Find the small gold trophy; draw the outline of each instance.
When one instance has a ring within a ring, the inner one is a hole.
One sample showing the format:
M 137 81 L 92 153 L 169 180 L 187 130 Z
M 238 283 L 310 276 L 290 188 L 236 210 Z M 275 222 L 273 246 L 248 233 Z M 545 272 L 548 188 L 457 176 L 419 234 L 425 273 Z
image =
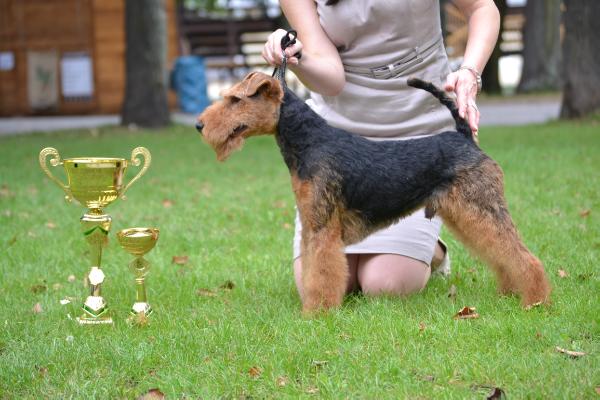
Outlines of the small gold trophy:
M 129 265 L 131 271 L 135 274 L 136 290 L 136 300 L 131 309 L 131 314 L 137 317 L 141 316 L 144 317 L 149 316 L 153 311 L 147 300 L 145 284 L 145 276 L 147 275 L 150 265 L 148 261 L 142 257 L 151 250 L 155 245 L 159 236 L 159 229 L 155 228 L 130 228 L 122 230 L 117 233 L 118 240 L 122 248 L 132 255 L 136 257 Z
M 79 324 L 109 324 L 113 322 L 109 314 L 107 304 L 101 294 L 101 286 L 105 276 L 101 268 L 102 247 L 106 245 L 111 224 L 111 217 L 102 210 L 119 197 L 123 198 L 129 187 L 144 174 L 150 165 L 151 159 L 149 151 L 143 147 L 134 148 L 130 161 L 122 158 L 100 158 L 94 157 L 70 158 L 62 161 L 57 150 L 49 147 L 42 150 L 39 156 L 39 162 L 42 169 L 50 179 L 58 185 L 66 193 L 66 199 L 70 201 L 74 199 L 89 209 L 80 219 L 83 234 L 90 246 L 91 264 L 91 269 L 87 277 L 92 290 L 82 306 L 84 313 L 78 318 Z M 53 167 L 63 165 L 66 173 L 68 184 L 64 184 L 51 173 L 45 162 L 49 155 L 54 157 L 50 159 L 50 163 Z M 144 156 L 144 164 L 138 173 L 128 184 L 124 185 L 123 180 L 129 161 L 135 166 L 141 165 L 140 155 Z

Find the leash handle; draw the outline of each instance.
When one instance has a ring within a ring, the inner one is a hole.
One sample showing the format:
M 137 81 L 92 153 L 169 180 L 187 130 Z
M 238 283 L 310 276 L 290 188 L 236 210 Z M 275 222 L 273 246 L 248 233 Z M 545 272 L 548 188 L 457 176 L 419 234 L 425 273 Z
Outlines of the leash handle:
M 275 67 L 271 77 L 276 77 L 285 87 L 285 74 L 287 66 L 287 57 L 285 53 L 285 49 L 295 44 L 297 37 L 297 32 L 294 30 L 288 30 L 281 40 L 281 48 L 283 53 L 281 67 Z M 301 51 L 293 55 L 299 60 L 302 56 Z
M 282 51 L 295 44 L 296 42 L 297 36 L 297 32 L 294 30 L 290 30 L 285 33 L 287 34 L 283 36 L 281 40 L 281 45 Z M 293 55 L 299 60 L 300 58 L 301 60 L 302 55 L 301 51 L 298 52 Z M 284 52 L 284 56 L 285 58 L 285 54 Z

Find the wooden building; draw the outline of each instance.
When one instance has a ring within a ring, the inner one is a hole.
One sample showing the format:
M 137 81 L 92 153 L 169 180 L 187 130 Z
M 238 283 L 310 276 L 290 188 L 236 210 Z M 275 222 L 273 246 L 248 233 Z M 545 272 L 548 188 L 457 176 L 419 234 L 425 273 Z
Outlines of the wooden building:
M 55 114 L 120 113 L 125 91 L 125 0 L 0 0 L 0 116 L 44 114 L 49 115 Z M 178 55 L 175 0 L 165 0 L 167 15 L 167 30 L 168 66 Z M 175 97 L 171 92 L 169 101 L 171 105 L 175 105 Z

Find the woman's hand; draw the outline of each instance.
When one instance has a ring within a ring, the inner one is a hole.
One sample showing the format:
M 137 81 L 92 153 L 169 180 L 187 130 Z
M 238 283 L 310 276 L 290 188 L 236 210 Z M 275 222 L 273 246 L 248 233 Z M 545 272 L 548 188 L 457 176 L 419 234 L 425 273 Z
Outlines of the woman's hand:
M 262 55 L 265 60 L 269 65 L 278 66 L 282 64 L 283 53 L 281 47 L 281 40 L 287 33 L 284 29 L 279 29 L 270 34 L 263 48 Z M 303 48 L 302 42 L 296 38 L 295 43 L 287 48 L 285 51 L 287 58 L 287 63 L 291 65 L 298 65 L 299 61 L 294 55 L 299 53 Z
M 475 138 L 478 134 L 478 128 L 480 117 L 480 113 L 476 104 L 476 98 L 478 91 L 478 86 L 475 72 L 471 71 L 468 69 L 458 69 L 460 70 L 450 73 L 447 77 L 445 88 L 446 91 L 453 91 L 456 95 L 459 114 L 462 118 L 466 118 Z

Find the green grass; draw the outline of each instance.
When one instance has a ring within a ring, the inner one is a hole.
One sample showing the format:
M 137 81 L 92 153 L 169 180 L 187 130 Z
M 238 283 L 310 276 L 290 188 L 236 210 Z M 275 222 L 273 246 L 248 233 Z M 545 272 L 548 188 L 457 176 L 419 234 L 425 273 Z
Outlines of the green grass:
M 404 398 L 441 399 L 485 398 L 497 386 L 511 399 L 597 398 L 600 385 L 600 272 L 600 124 L 592 121 L 509 128 L 482 128 L 480 145 L 504 167 L 509 207 L 527 245 L 543 260 L 554 288 L 551 306 L 524 311 L 515 297 L 498 297 L 492 275 L 446 233 L 454 267 L 450 279 L 433 278 L 421 294 L 404 299 L 349 297 L 342 308 L 317 319 L 303 319 L 291 272 L 291 247 L 294 205 L 288 173 L 272 138 L 252 139 L 226 163 L 219 163 L 190 127 L 175 126 L 160 132 L 132 132 L 116 128 L 1 138 L 0 152 L 0 398 L 16 399 L 61 398 L 135 398 L 156 387 L 170 398 L 312 398 L 355 399 Z M 138 144 L 148 147 L 154 157 L 149 171 L 129 192 L 127 201 L 117 201 L 106 209 L 114 219 L 102 265 L 107 276 L 103 291 L 117 322 L 111 327 L 80 327 L 73 321 L 87 292 L 81 281 L 90 267 L 78 220 L 84 208 L 62 201 L 63 193 L 41 172 L 36 159 L 41 148 L 55 146 L 63 157 L 88 156 L 127 157 Z M 134 298 L 133 276 L 126 267 L 131 258 L 116 244 L 115 231 L 132 226 L 158 226 L 162 237 L 147 258 L 153 265 L 148 277 L 149 299 L 156 311 L 149 326 L 131 326 L 124 321 Z M 451 317 L 463 306 L 476 306 L 480 319 L 456 321 Z M 587 353 L 573 359 L 556 351 L 555 346 Z M 190 257 L 184 266 L 171 263 L 174 255 Z M 197 295 L 201 288 L 213 290 L 216 296 Z M 219 287 L 229 280 L 235 285 L 230 291 Z M 456 287 L 456 298 L 447 297 L 451 284 Z M 69 305 L 58 303 L 67 296 L 75 298 Z M 41 314 L 31 311 L 37 302 L 42 306 Z M 557 272 L 562 269 L 569 274 L 562 279 Z

